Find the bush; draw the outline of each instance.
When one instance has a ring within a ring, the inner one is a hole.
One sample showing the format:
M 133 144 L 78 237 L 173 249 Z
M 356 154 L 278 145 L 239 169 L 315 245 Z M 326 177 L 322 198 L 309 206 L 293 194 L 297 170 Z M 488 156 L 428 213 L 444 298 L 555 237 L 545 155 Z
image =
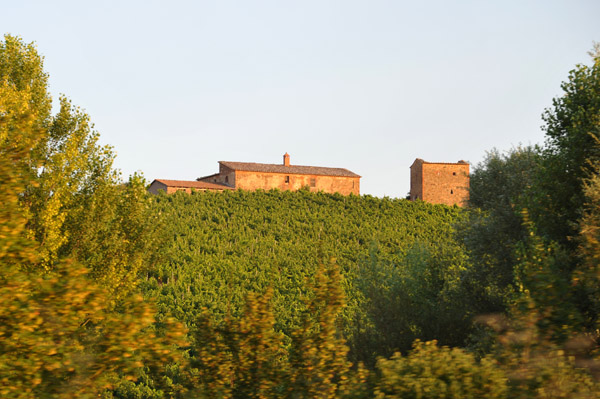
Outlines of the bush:
M 503 372 L 492 359 L 484 358 L 479 363 L 475 360 L 474 356 L 460 349 L 444 347 L 437 347 L 437 341 L 423 342 L 416 340 L 412 352 L 407 356 L 402 356 L 398 352 L 389 360 L 379 359 L 377 366 L 380 373 L 380 377 L 375 389 L 375 397 L 379 399 L 387 398 L 391 399 L 410 398 L 430 399 L 437 398 L 505 398 L 507 391 L 507 379 Z

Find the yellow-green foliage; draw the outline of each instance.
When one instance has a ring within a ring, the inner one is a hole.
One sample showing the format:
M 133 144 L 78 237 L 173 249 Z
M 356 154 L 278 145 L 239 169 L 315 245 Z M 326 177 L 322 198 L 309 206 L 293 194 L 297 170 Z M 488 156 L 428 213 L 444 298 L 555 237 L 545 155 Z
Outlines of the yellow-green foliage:
M 491 359 L 485 358 L 479 362 L 475 360 L 474 356 L 458 348 L 438 347 L 436 341 L 424 342 L 416 341 L 412 352 L 405 357 L 397 353 L 390 360 L 380 359 L 377 365 L 380 375 L 375 390 L 376 399 L 454 399 L 505 398 L 507 390 L 507 378 L 504 373 Z
M 215 322 L 213 315 L 206 311 L 198 321 L 193 334 L 192 363 L 192 373 L 200 392 L 207 397 L 230 398 L 254 398 L 258 399 L 277 398 L 327 398 L 350 397 L 361 390 L 358 386 L 366 380 L 366 371 L 361 368 L 356 375 L 352 373 L 346 356 L 348 349 L 337 328 L 340 312 L 344 299 L 338 267 L 333 263 L 327 266 L 321 265 L 316 275 L 314 285 L 310 285 L 301 327 L 292 332 L 291 340 L 287 340 L 284 335 L 274 330 L 275 320 L 270 307 L 271 293 L 269 289 L 265 295 L 248 294 L 243 313 L 237 321 L 228 314 L 222 322 Z
M 274 317 L 270 307 L 271 293 L 259 296 L 251 293 L 247 296 L 243 313 L 239 321 L 228 316 L 219 326 L 212 319 L 212 315 L 205 311 L 198 322 L 193 338 L 194 345 L 192 363 L 197 384 L 206 397 L 267 399 L 280 397 L 283 379 L 287 371 L 287 355 L 283 335 L 274 330 Z
M 600 398 L 600 384 L 593 377 L 589 370 L 598 369 L 599 363 L 591 357 L 589 351 L 594 345 L 593 339 L 587 335 L 573 335 L 559 346 L 552 338 L 544 323 L 539 322 L 547 318 L 548 314 L 544 308 L 538 309 L 536 303 L 525 293 L 512 308 L 511 318 L 499 315 L 490 315 L 481 319 L 498 332 L 495 349 L 492 354 L 508 379 L 508 398 L 582 398 Z
M 16 264 L 32 263 L 37 260 L 31 247 L 33 243 L 25 237 L 26 224 L 28 220 L 17 193 L 22 193 L 32 177 L 29 153 L 33 147 L 37 145 L 42 136 L 35 128 L 35 114 L 30 111 L 29 104 L 31 97 L 29 91 L 18 91 L 8 82 L 0 80 L 0 179 L 2 183 L 0 189 L 0 240 L 0 258 L 7 264 Z
M 306 310 L 303 315 L 301 325 L 292 332 L 291 337 L 289 384 L 287 388 L 287 398 L 312 398 L 317 397 L 325 399 L 336 398 L 348 382 L 351 363 L 347 359 L 348 349 L 337 326 L 340 314 L 344 304 L 344 294 L 342 289 L 340 272 L 333 259 L 328 265 L 321 264 L 316 272 L 312 296 L 307 302 Z
M 584 287 L 585 291 L 592 301 L 595 314 L 600 314 L 600 165 L 596 165 L 596 172 L 586 183 L 584 191 L 586 196 L 586 205 L 584 215 L 580 222 L 580 236 L 579 241 L 582 260 L 582 264 L 579 271 L 574 274 L 572 284 Z M 596 329 L 600 332 L 600 318 L 596 318 Z
M 181 341 L 182 335 L 172 334 L 159 339 L 148 327 L 154 322 L 154 309 L 139 298 L 129 298 L 122 313 L 107 312 L 106 305 L 108 298 L 107 293 L 88 279 L 84 268 L 64 263 L 59 269 L 46 276 L 4 271 L 0 291 L 0 397 L 5 398 L 81 398 L 94 397 L 103 389 L 111 386 L 116 372 L 133 379 L 144 361 L 147 366 L 157 367 L 174 358 L 170 345 Z
M 94 398 L 113 382 L 117 373 L 126 378 L 135 378 L 142 359 L 148 368 L 161 367 L 164 362 L 177 358 L 171 347 L 182 342 L 183 332 L 181 328 L 172 328 L 170 321 L 166 320 L 165 334 L 159 338 L 150 327 L 154 321 L 154 308 L 137 296 L 128 296 L 121 301 L 118 313 L 112 310 L 111 294 L 87 277 L 89 270 L 68 258 L 55 258 L 51 271 L 43 272 L 36 265 L 43 264 L 48 252 L 44 242 L 37 241 L 30 228 L 39 214 L 32 211 L 29 193 L 40 186 L 37 172 L 45 160 L 36 149 L 48 139 L 48 130 L 40 123 L 35 94 L 28 85 L 17 87 L 21 80 L 12 81 L 6 73 L 6 47 L 14 50 L 15 42 L 9 38 L 7 45 L 0 45 L 0 130 L 0 250 L 0 398 Z M 27 59 L 23 59 L 22 65 L 27 65 Z M 32 55 L 26 51 L 23 56 Z
M 542 351 L 538 350 L 530 352 L 515 349 L 507 355 L 511 358 L 511 362 L 503 366 L 507 370 L 507 374 L 510 378 L 510 398 L 563 399 L 577 399 L 600 398 L 600 384 L 592 378 L 587 369 L 577 367 L 575 357 L 567 355 L 564 350 L 550 346 Z
M 23 44 L 21 39 L 7 35 L 0 43 L 0 81 L 4 86 L 2 96 L 9 107 L 11 98 L 22 96 L 27 107 L 28 129 L 16 129 L 9 119 L 5 120 L 0 138 L 12 152 L 11 157 L 22 173 L 29 176 L 19 191 L 21 205 L 27 213 L 27 235 L 38 243 L 36 262 L 21 266 L 40 272 L 50 271 L 66 258 L 77 260 L 91 269 L 91 276 L 110 292 L 110 301 L 113 305 L 135 289 L 139 272 L 154 262 L 158 239 L 156 226 L 158 218 L 151 212 L 144 180 L 134 175 L 127 184 L 122 184 L 119 172 L 112 169 L 114 155 L 110 147 L 98 145 L 99 134 L 94 131 L 89 116 L 64 97 L 60 98 L 59 113 L 51 115 L 51 99 L 47 87 L 48 76 L 43 72 L 43 61 L 32 44 Z M 14 151 L 34 130 L 37 134 L 35 142 L 29 148 L 26 161 L 14 161 L 19 155 Z
M 600 369 L 597 360 L 600 203 L 600 179 L 594 174 L 574 200 L 585 194 L 587 206 L 579 201 L 566 217 L 547 218 L 546 232 L 571 250 L 547 242 L 533 233 L 538 226 L 517 224 L 528 236 L 498 241 L 493 254 L 502 257 L 509 242 L 512 257 L 501 268 L 517 292 L 502 292 L 502 300 L 510 299 L 510 322 L 501 316 L 490 355 L 479 360 L 464 350 L 416 340 L 412 352 L 377 361 L 377 374 L 350 363 L 344 331 L 352 341 L 356 359 L 395 349 L 417 336 L 433 335 L 460 345 L 469 329 L 465 291 L 484 280 L 476 272 L 465 286 L 466 256 L 463 247 L 452 239 L 453 224 L 464 215 L 459 209 L 405 201 L 307 192 L 234 192 L 148 197 L 141 177 L 135 175 L 124 185 L 112 167 L 113 154 L 110 148 L 100 146 L 88 116 L 62 97 L 58 115 L 52 116 L 45 72 L 36 48 L 8 35 L 0 45 L 0 369 L 0 398 L 134 398 L 195 397 L 245 399 L 348 398 L 493 398 L 600 398 L 600 386 L 589 371 Z M 563 148 L 563 111 L 579 110 L 578 101 L 596 97 L 600 65 L 597 58 L 594 67 L 573 72 L 567 95 L 546 118 L 553 154 L 544 153 L 557 169 L 546 175 L 554 185 L 565 160 L 584 163 L 597 158 L 598 139 L 576 119 L 576 137 Z M 159 214 L 168 218 L 169 258 L 151 269 L 160 241 L 155 226 Z M 535 222 L 543 226 L 539 213 L 550 208 L 562 212 L 574 202 L 551 197 L 552 207 L 537 206 Z M 147 296 L 158 295 L 161 312 L 156 319 L 154 307 L 133 293 L 140 280 Z M 182 340 L 186 331 L 164 315 L 171 309 L 190 326 L 191 345 Z M 573 241 L 563 230 L 571 230 L 578 220 L 581 236 Z M 337 255 L 339 263 L 320 264 L 323 253 Z M 598 128 L 596 101 L 588 127 Z M 510 203 L 503 205 L 511 223 L 516 220 Z M 584 175 L 574 167 L 580 185 Z M 483 249 L 481 260 L 491 253 Z M 189 348 L 185 355 L 177 347 Z

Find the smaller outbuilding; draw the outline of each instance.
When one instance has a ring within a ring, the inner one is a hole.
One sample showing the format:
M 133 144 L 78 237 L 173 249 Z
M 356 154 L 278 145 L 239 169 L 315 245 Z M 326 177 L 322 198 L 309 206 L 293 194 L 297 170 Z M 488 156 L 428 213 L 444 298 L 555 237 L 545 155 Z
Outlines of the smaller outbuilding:
M 164 179 L 156 179 L 149 185 L 148 191 L 153 194 L 158 194 L 160 190 L 170 194 L 179 191 L 183 191 L 191 194 L 192 190 L 199 191 L 216 191 L 231 190 L 234 189 L 222 184 L 197 181 L 170 180 Z

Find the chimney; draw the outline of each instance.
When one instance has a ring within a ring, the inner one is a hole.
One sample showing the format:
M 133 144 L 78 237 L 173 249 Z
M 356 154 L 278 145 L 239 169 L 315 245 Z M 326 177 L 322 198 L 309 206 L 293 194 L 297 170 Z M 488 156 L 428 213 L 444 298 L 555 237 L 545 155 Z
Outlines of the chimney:
M 286 166 L 290 166 L 290 155 L 286 152 L 283 156 L 283 165 Z

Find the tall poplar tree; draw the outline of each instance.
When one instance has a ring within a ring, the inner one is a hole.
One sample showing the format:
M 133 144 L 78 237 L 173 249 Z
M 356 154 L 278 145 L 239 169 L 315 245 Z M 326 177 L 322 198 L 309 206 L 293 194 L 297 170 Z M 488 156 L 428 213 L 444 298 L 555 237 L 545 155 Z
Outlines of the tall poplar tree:
M 0 294 L 0 398 L 59 398 L 68 399 L 97 397 L 105 389 L 113 385 L 118 374 L 134 379 L 142 360 L 150 367 L 174 359 L 169 345 L 179 342 L 180 332 L 176 329 L 159 339 L 149 328 L 154 321 L 154 309 L 138 297 L 129 296 L 121 302 L 122 312 L 113 312 L 108 305 L 111 294 L 87 277 L 88 270 L 70 259 L 56 260 L 50 272 L 42 273 L 35 269 L 44 253 L 41 249 L 44 244 L 36 241 L 29 233 L 28 226 L 35 215 L 23 204 L 23 196 L 28 187 L 35 187 L 38 177 L 35 172 L 41 163 L 34 149 L 46 138 L 46 131 L 39 123 L 39 115 L 35 107 L 35 94 L 29 86 L 19 90 L 16 85 L 3 78 L 0 82 L 0 184 Z
M 59 99 L 60 107 L 56 116 L 51 113 L 52 100 L 48 90 L 48 76 L 43 69 L 43 60 L 33 44 L 25 44 L 20 38 L 6 35 L 0 45 L 0 80 L 17 92 L 28 92 L 27 106 L 33 119 L 32 127 L 40 131 L 39 139 L 31 149 L 31 160 L 28 165 L 32 178 L 24 188 L 20 201 L 30 215 L 27 224 L 28 233 L 39 245 L 37 263 L 32 268 L 49 272 L 66 257 L 82 262 L 90 269 L 92 277 L 108 289 L 114 301 L 118 301 L 134 289 L 139 272 L 153 263 L 156 254 L 160 253 L 157 220 L 149 208 L 150 200 L 146 194 L 144 179 L 134 175 L 123 185 L 119 171 L 113 169 L 114 154 L 111 147 L 98 144 L 99 135 L 94 129 L 89 116 L 63 96 Z

